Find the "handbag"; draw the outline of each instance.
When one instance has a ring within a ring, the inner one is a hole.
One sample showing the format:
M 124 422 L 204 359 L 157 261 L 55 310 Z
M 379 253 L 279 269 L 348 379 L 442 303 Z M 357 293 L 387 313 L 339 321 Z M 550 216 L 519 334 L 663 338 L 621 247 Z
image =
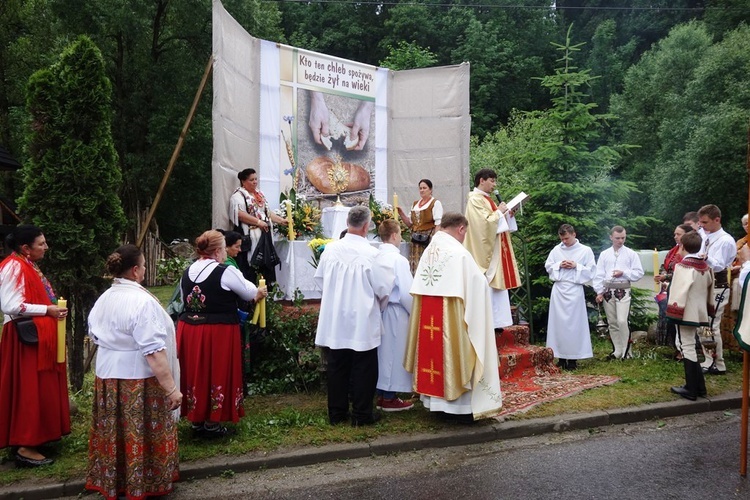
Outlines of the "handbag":
M 276 253 L 272 238 L 269 231 L 263 231 L 251 259 L 250 263 L 255 266 L 268 269 L 272 269 L 281 263 L 280 259 Z
M 416 244 L 426 246 L 428 245 L 431 239 L 430 234 L 421 233 L 415 232 L 411 232 L 411 241 Z
M 15 325 L 19 340 L 23 345 L 37 345 L 39 340 L 38 337 L 38 331 L 32 317 L 21 317 L 12 320 Z

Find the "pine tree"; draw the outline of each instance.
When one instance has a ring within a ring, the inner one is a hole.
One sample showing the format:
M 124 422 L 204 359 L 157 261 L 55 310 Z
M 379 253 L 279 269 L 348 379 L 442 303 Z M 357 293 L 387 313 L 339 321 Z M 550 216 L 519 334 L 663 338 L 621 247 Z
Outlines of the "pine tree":
M 58 295 L 68 299 L 72 334 L 68 341 L 70 380 L 74 389 L 81 389 L 83 381 L 83 346 L 87 314 L 105 283 L 103 278 L 105 257 L 118 245 L 125 221 L 118 193 L 122 178 L 111 134 L 111 85 L 105 74 L 105 65 L 100 51 L 89 38 L 82 36 L 64 50 L 55 64 L 32 75 L 27 88 L 27 109 L 32 119 L 27 141 L 29 160 L 22 170 L 25 188 L 18 202 L 24 219 L 40 227 L 44 232 L 50 247 L 43 266 Z

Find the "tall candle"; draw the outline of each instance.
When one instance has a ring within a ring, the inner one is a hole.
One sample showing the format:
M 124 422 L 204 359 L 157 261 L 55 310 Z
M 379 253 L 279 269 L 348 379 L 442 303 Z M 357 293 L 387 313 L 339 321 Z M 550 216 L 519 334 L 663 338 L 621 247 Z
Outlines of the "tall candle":
M 398 195 L 394 192 L 393 199 L 393 211 L 394 219 L 398 220 Z
M 653 273 L 656 277 L 659 273 L 659 257 L 657 248 L 655 248 L 653 254 Z M 659 282 L 655 282 L 655 291 L 658 292 L 660 291 L 660 284 Z
M 264 297 L 259 303 L 260 310 L 259 327 L 264 329 L 266 326 L 266 298 Z M 259 288 L 266 287 L 266 280 L 262 278 L 259 281 Z
M 57 363 L 62 363 L 65 361 L 66 347 L 66 318 L 59 318 L 57 326 Z M 67 308 L 67 302 L 64 298 L 59 298 L 56 305 L 60 308 Z
M 288 224 L 288 238 L 291 242 L 296 239 L 296 234 L 294 228 L 292 213 L 292 203 L 291 199 L 286 199 L 286 213 Z

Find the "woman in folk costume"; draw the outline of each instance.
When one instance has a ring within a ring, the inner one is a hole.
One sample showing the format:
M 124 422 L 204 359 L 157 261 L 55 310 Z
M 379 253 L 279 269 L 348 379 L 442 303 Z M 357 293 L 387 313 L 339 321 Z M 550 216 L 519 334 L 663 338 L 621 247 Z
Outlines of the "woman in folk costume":
M 5 316 L 0 343 L 0 448 L 16 447 L 15 458 L 17 467 L 34 467 L 52 464 L 53 460 L 43 455 L 38 447 L 70 433 L 70 415 L 65 362 L 57 363 L 57 320 L 66 317 L 68 310 L 55 305 L 57 301 L 54 290 L 35 262 L 43 258 L 48 247 L 41 229 L 30 225 L 20 225 L 6 239 L 6 248 L 14 250 L 0 265 L 0 303 Z M 32 317 L 38 333 L 38 343 L 29 345 L 20 342 L 14 319 Z
M 434 233 L 436 226 L 440 225 L 443 212 L 443 208 L 441 202 L 432 196 L 433 184 L 429 179 L 421 179 L 418 184 L 420 199 L 413 202 L 410 214 L 410 217 L 406 215 L 401 207 L 398 207 L 398 211 L 401 218 L 411 230 L 412 236 L 410 246 L 410 250 L 409 261 L 411 273 L 414 273 L 418 265 L 423 252 L 429 241 L 430 236 Z
M 134 245 L 123 245 L 108 257 L 106 269 L 114 278 L 112 286 L 97 300 L 88 318 L 89 335 L 98 347 L 92 418 L 89 439 L 89 455 L 86 488 L 101 493 L 107 500 L 123 496 L 134 498 L 163 495 L 172 491 L 172 483 L 178 479 L 177 410 L 183 398 L 179 388 L 179 366 L 176 356 L 176 340 L 173 322 L 156 297 L 140 285 L 145 275 L 145 259 L 140 249 Z
M 218 231 L 208 230 L 196 239 L 197 252 L 200 258 L 184 272 L 181 282 L 181 286 L 184 309 L 179 318 L 177 329 L 178 356 L 181 364 L 181 386 L 186 395 L 180 413 L 193 423 L 193 433 L 200 438 L 220 438 L 231 432 L 219 422 L 237 422 L 244 415 L 242 366 L 240 338 L 238 328 L 237 300 L 259 300 L 267 296 L 266 286 L 258 288 L 244 278 L 238 269 L 224 265 L 227 256 L 224 236 Z
M 255 169 L 248 168 L 241 171 L 237 175 L 240 185 L 233 193 L 230 199 L 229 218 L 234 226 L 234 230 L 244 235 L 250 235 L 252 239 L 252 247 L 250 251 L 241 253 L 237 258 L 238 264 L 244 276 L 253 282 L 257 281 L 257 276 L 259 272 L 265 277 L 268 283 L 275 282 L 275 268 L 255 268 L 251 266 L 250 260 L 261 238 L 262 231 L 272 235 L 272 224 L 288 225 L 288 221 L 268 209 L 268 202 L 263 192 L 258 189 L 259 183 L 258 175 Z

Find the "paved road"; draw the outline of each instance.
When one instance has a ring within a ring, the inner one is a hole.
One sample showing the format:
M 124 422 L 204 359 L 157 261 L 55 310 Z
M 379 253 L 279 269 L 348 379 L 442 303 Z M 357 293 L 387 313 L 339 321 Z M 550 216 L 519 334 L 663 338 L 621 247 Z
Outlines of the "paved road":
M 236 474 L 227 473 L 222 477 L 179 483 L 170 499 L 244 498 L 263 499 L 462 499 L 615 499 L 648 498 L 664 499 L 703 498 L 719 499 L 750 498 L 750 480 L 739 477 L 739 411 L 705 413 L 662 420 L 460 447 L 427 450 L 303 467 Z

